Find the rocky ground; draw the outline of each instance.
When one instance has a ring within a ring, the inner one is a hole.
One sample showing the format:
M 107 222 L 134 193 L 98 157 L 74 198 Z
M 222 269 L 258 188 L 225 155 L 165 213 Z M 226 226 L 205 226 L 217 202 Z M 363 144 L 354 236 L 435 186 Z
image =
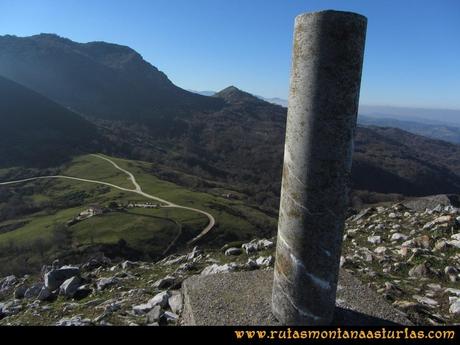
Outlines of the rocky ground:
M 416 324 L 436 325 L 460 323 L 460 209 L 450 206 L 437 206 L 432 209 L 427 209 L 422 212 L 411 209 L 399 204 L 388 207 L 368 208 L 348 219 L 344 239 L 344 246 L 341 266 L 360 278 L 363 282 L 367 283 L 381 294 L 395 307 L 406 313 L 409 319 Z
M 113 263 L 105 257 L 94 259 L 82 265 L 61 266 L 57 260 L 50 266 L 44 266 L 40 275 L 19 277 L 11 276 L 0 279 L 0 325 L 60 325 L 64 326 L 103 325 L 180 325 L 180 315 L 182 308 L 182 296 L 180 290 L 182 281 L 192 274 L 209 274 L 230 272 L 238 270 L 262 269 L 273 265 L 273 258 L 270 254 L 273 249 L 274 241 L 260 240 L 243 245 L 245 249 L 239 248 L 224 248 L 220 251 L 203 251 L 196 247 L 189 253 L 182 255 L 172 255 L 156 263 L 126 261 L 119 263 Z
M 117 263 L 103 257 L 76 266 L 61 266 L 57 260 L 50 266 L 45 266 L 39 275 L 19 277 L 11 276 L 0 279 L 0 325 L 179 325 L 182 306 L 181 284 L 189 275 L 222 273 L 234 271 L 264 269 L 274 265 L 274 240 L 261 239 L 241 244 L 228 245 L 219 250 L 201 250 L 196 247 L 189 253 L 170 256 L 156 263 L 126 261 Z M 460 324 L 460 210 L 451 206 L 439 206 L 420 212 L 399 204 L 387 207 L 368 208 L 347 218 L 341 267 L 352 273 L 376 290 L 394 306 L 405 313 L 414 324 L 430 324 L 435 325 Z

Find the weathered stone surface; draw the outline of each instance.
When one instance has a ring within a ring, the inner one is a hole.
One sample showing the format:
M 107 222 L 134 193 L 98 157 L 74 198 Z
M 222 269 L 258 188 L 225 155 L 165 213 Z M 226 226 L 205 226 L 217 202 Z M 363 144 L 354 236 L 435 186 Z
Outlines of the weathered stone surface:
M 121 265 L 122 269 L 126 270 L 130 268 L 132 268 L 138 266 L 138 264 L 134 262 L 127 260 L 121 263 Z
M 374 236 L 369 236 L 368 238 L 368 242 L 372 243 L 373 244 L 380 244 L 381 242 L 381 236 L 376 235 Z
M 153 285 L 153 287 L 159 289 L 163 289 L 171 287 L 176 282 L 176 278 L 172 276 L 169 275 L 156 281 Z
M 168 304 L 168 302 L 170 295 L 169 291 L 164 291 L 157 294 L 151 299 L 147 302 L 153 307 L 159 305 L 159 306 L 164 307 Z
M 452 303 L 449 308 L 449 312 L 452 314 L 460 314 L 460 299 L 458 299 Z
M 59 293 L 64 296 L 69 297 L 73 297 L 80 285 L 81 281 L 79 277 L 73 277 L 68 279 L 61 284 Z
M 242 246 L 242 248 L 248 255 L 254 253 L 258 251 L 258 245 L 256 240 L 254 240 L 248 243 L 244 243 Z
M 182 295 L 180 291 L 176 291 L 172 293 L 168 300 L 168 303 L 170 307 L 172 312 L 176 314 L 180 314 L 183 306 L 183 300 Z
M 52 299 L 53 296 L 50 290 L 45 286 L 44 285 L 37 297 L 39 301 L 46 301 Z
M 90 295 L 93 291 L 88 285 L 81 285 L 76 291 L 73 296 L 74 299 L 79 300 L 84 298 Z
M 182 288 L 184 299 L 184 308 L 182 314 L 182 318 L 185 325 L 225 325 L 229 326 L 238 325 L 250 326 L 255 325 L 281 325 L 271 313 L 271 298 L 273 278 L 273 270 L 256 270 L 256 271 L 219 274 L 208 276 L 193 276 L 184 281 Z M 411 324 L 402 314 L 392 307 L 374 292 L 348 273 L 342 270 L 340 274 L 337 295 L 337 300 L 333 321 L 333 325 L 378 326 L 396 324 Z
M 242 252 L 241 248 L 237 248 L 233 247 L 232 248 L 228 248 L 225 252 L 226 257 L 227 256 L 240 255 Z
M 260 267 L 268 267 L 274 264 L 274 260 L 273 256 L 269 256 L 267 257 L 260 257 L 256 259 L 256 264 Z
M 203 275 L 209 275 L 219 273 L 226 273 L 234 271 L 236 268 L 236 266 L 237 265 L 229 263 L 231 264 L 226 264 L 222 265 L 214 264 L 205 268 L 201 273 Z
M 24 294 L 24 297 L 29 299 L 36 298 L 37 298 L 41 291 L 43 287 L 43 284 L 41 283 L 38 283 L 34 284 L 27 289 Z
M 409 270 L 408 275 L 411 277 L 426 277 L 429 275 L 430 271 L 429 267 L 425 264 L 427 263 L 422 263 L 416 266 L 415 266 Z
M 12 286 L 18 282 L 16 281 L 18 281 L 16 277 L 17 276 L 11 275 L 0 280 L 0 289 L 3 289 L 8 288 Z
M 136 315 L 142 315 L 148 313 L 153 308 L 151 304 L 147 303 L 142 304 L 133 306 L 133 313 Z
M 80 271 L 78 267 L 64 266 L 58 269 L 54 269 L 46 273 L 44 277 L 45 286 L 52 291 L 58 289 L 63 282 L 71 277 L 79 275 L 79 271 Z
M 179 317 L 178 315 L 174 313 L 169 311 L 165 311 L 162 315 L 162 318 L 165 322 L 170 323 L 176 323 L 178 321 Z
M 146 318 L 146 323 L 148 324 L 157 323 L 160 319 L 160 315 L 161 317 L 162 310 L 161 306 L 157 305 L 147 313 Z
M 390 239 L 392 241 L 404 241 L 408 239 L 408 236 L 400 233 L 396 233 L 392 234 L 392 235 Z
M 107 278 L 102 278 L 97 281 L 97 286 L 98 290 L 102 290 L 101 291 L 107 288 L 117 284 L 119 283 L 119 279 L 115 277 L 111 277 Z
M 56 323 L 56 326 L 88 326 L 92 324 L 91 320 L 89 319 L 84 319 L 80 316 L 75 316 L 71 318 L 64 318 L 60 320 Z

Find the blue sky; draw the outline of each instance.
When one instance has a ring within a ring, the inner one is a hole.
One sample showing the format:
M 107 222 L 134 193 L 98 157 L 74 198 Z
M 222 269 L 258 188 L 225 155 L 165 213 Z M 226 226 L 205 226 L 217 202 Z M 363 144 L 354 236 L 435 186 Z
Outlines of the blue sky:
M 337 1 L 287 0 L 0 0 L 0 34 L 27 36 L 43 32 L 54 33 L 81 42 L 100 40 L 128 45 L 140 52 L 145 59 L 166 73 L 174 83 L 186 89 L 203 90 L 219 90 L 231 84 L 261 96 L 287 98 L 294 17 L 299 13 L 328 9 L 346 10 L 360 13 L 368 17 L 368 27 L 361 97 L 361 104 L 460 109 L 460 0 L 454 0 L 343 0 Z

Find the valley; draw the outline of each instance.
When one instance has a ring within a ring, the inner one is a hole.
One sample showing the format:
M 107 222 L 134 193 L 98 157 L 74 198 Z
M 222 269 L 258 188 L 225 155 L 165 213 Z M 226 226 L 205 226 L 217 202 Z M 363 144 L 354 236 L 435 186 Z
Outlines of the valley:
M 22 196 L 24 203 L 32 203 L 36 206 L 32 212 L 8 217 L 0 223 L 0 229 L 10 229 L 0 232 L 1 262 L 11 262 L 11 255 L 16 256 L 12 261 L 27 263 L 26 268 L 38 267 L 46 261 L 64 254 L 68 257 L 94 255 L 94 251 L 100 251 L 109 255 L 127 256 L 133 258 L 158 258 L 173 249 L 178 250 L 198 241 L 207 241 L 207 234 L 213 238 L 246 239 L 260 231 L 261 224 L 275 224 L 272 218 L 238 200 L 231 200 L 224 197 L 185 189 L 169 182 L 163 181 L 148 173 L 149 163 L 111 158 L 97 155 L 87 155 L 75 158 L 72 162 L 62 167 L 59 176 L 44 176 L 11 182 L 0 182 L 0 188 L 14 194 L 7 199 Z M 69 225 L 76 215 L 93 205 L 106 209 L 104 213 Z M 54 243 L 60 236 L 68 239 L 66 246 L 60 248 L 60 243 Z M 148 208 L 127 206 L 134 203 L 145 205 L 150 202 L 154 207 Z M 236 215 L 248 213 L 255 220 L 249 221 Z M 1 267 L 6 272 L 13 268 L 6 264 Z M 18 256 L 17 251 L 25 253 Z

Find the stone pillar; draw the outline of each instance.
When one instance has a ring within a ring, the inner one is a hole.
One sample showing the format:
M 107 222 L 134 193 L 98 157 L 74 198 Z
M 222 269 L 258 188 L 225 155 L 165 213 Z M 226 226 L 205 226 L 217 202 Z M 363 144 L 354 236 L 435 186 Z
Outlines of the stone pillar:
M 367 19 L 355 13 L 327 10 L 320 12 L 303 14 L 296 17 L 284 160 L 272 305 L 273 314 L 282 324 L 295 325 L 323 325 L 332 322 L 334 310 L 344 223 L 350 183 L 354 133 L 356 124 Z

